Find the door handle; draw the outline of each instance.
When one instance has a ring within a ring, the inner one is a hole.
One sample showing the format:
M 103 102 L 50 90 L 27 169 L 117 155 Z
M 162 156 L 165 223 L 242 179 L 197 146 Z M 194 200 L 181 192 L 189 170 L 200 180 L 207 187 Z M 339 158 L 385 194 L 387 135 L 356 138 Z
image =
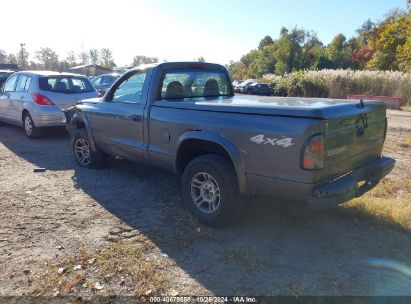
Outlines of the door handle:
M 24 99 L 24 96 L 21 96 L 20 99 Z
M 134 115 L 130 116 L 130 119 L 136 122 L 140 122 L 141 120 L 141 116 L 139 115 Z

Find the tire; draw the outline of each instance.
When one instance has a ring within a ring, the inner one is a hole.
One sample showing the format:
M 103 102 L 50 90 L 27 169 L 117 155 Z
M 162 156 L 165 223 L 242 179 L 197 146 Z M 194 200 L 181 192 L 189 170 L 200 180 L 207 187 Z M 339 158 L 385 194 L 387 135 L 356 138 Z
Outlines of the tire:
M 91 147 L 90 140 L 88 136 L 87 131 L 83 128 L 77 130 L 72 137 L 71 143 L 72 151 L 73 156 L 76 161 L 81 167 L 90 168 L 99 168 L 104 166 L 107 162 L 107 155 L 105 154 L 96 147 L 97 151 L 93 151 Z
M 23 126 L 25 133 L 28 138 L 33 139 L 37 138 L 41 136 L 41 129 L 36 127 L 33 120 L 31 116 L 27 111 L 23 116 Z
M 185 169 L 182 178 L 182 186 L 183 200 L 186 205 L 194 216 L 201 222 L 207 225 L 218 227 L 231 223 L 235 219 L 240 208 L 240 198 L 236 174 L 230 161 L 226 158 L 218 155 L 208 154 L 196 158 L 189 163 Z

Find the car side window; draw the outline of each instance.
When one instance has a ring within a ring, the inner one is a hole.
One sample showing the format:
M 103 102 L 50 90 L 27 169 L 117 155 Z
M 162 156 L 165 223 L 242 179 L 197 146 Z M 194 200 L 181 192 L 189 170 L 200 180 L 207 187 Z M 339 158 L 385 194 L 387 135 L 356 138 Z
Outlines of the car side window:
M 144 83 L 146 75 L 146 72 L 140 72 L 133 75 L 123 80 L 115 89 L 112 96 L 113 96 L 112 101 L 115 102 L 119 102 L 134 103 L 139 104 L 141 103 L 142 93 Z
M 99 85 L 102 79 L 102 77 L 98 77 L 94 79 L 93 80 L 92 82 L 93 86 Z
M 16 87 L 16 92 L 27 92 L 30 84 L 31 82 L 31 77 L 27 76 L 29 75 L 24 75 L 20 74 L 18 79 Z
M 109 76 L 104 76 L 104 78 L 103 76 L 100 84 L 108 85 L 110 83 L 111 77 Z
M 15 87 L 18 77 L 18 75 L 15 75 L 8 79 L 4 85 L 4 92 L 11 92 L 15 91 Z
M 32 81 L 32 77 L 28 76 L 27 77 L 27 78 L 24 89 L 25 92 L 28 92 L 30 86 Z

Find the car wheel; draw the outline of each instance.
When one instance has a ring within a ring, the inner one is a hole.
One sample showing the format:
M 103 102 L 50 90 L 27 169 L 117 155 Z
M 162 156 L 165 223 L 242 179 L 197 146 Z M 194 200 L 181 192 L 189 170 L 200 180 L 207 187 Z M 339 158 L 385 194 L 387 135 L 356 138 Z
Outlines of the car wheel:
M 78 164 L 83 167 L 88 168 L 97 168 L 101 167 L 105 165 L 107 160 L 107 156 L 103 152 L 98 149 L 94 152 L 91 146 L 90 141 L 86 130 L 84 129 L 77 130 L 72 138 L 72 152 L 75 159 Z
M 194 216 L 198 218 L 202 223 L 212 226 L 222 226 L 231 222 L 235 217 L 239 200 L 240 199 L 236 175 L 233 167 L 231 163 L 227 158 L 217 155 L 210 154 L 198 157 L 191 161 L 185 169 L 182 179 L 182 184 L 183 200 Z
M 23 126 L 25 133 L 27 136 L 27 137 L 31 139 L 39 137 L 41 134 L 41 130 L 35 126 L 35 125 L 30 114 L 26 112 L 23 116 Z

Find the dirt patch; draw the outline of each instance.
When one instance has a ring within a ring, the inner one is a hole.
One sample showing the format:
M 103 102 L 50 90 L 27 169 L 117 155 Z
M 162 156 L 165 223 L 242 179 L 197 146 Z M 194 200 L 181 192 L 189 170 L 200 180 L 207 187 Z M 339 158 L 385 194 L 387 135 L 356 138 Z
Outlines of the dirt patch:
M 101 170 L 87 170 L 76 166 L 70 153 L 67 134 L 58 132 L 39 140 L 27 140 L 20 128 L 1 125 L 0 130 L 0 252 L 0 295 L 52 295 L 71 294 L 76 296 L 109 295 L 185 294 L 225 295 L 411 295 L 410 279 L 407 275 L 411 266 L 411 232 L 402 225 L 393 224 L 377 214 L 360 211 L 354 207 L 340 208 L 324 211 L 295 210 L 286 203 L 267 199 L 251 199 L 242 222 L 220 230 L 205 227 L 194 220 L 180 202 L 179 180 L 172 174 L 119 160 L 111 160 L 108 168 Z M 411 130 L 411 113 L 388 111 L 389 128 L 384 152 L 397 160 L 397 167 L 387 180 L 370 193 L 371 198 L 392 198 L 394 203 L 408 193 L 401 193 L 411 170 L 410 148 L 403 145 Z M 45 173 L 34 173 L 33 168 L 46 167 Z M 93 264 L 86 262 L 94 258 Z

